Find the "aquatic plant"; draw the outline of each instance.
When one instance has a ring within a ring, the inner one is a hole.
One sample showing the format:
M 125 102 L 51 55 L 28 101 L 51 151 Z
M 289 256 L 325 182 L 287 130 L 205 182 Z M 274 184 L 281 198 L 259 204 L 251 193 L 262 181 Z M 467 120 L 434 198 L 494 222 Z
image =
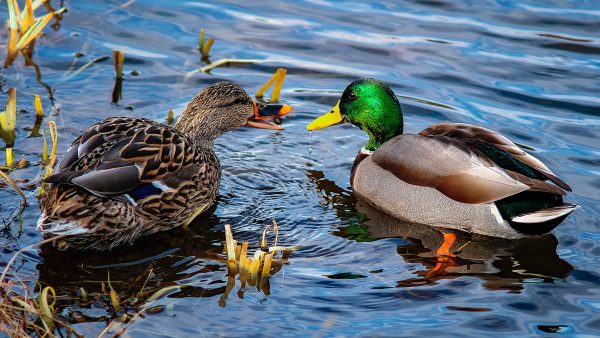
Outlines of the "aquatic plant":
M 4 67 L 9 67 L 14 61 L 20 52 L 26 57 L 26 60 L 31 60 L 35 40 L 42 32 L 45 27 L 54 16 L 63 12 L 65 8 L 50 12 L 43 16 L 38 18 L 35 17 L 34 12 L 39 7 L 44 4 L 45 0 L 37 0 L 33 3 L 32 0 L 25 0 L 25 11 L 21 10 L 16 0 L 7 0 L 9 18 L 8 23 L 9 32 L 8 36 L 7 51 Z
M 172 125 L 174 121 L 174 114 L 172 110 L 173 109 L 169 109 L 167 115 L 167 123 L 168 125 Z
M 117 104 L 119 100 L 122 99 L 122 92 L 123 70 L 124 59 L 125 55 L 123 50 L 119 51 L 120 50 L 113 50 L 114 61 L 115 75 L 115 83 L 112 94 L 112 102 Z
M 201 28 L 200 32 L 199 37 L 199 49 L 201 57 L 201 61 L 206 63 L 209 64 L 211 63 L 209 59 L 210 54 L 210 50 L 216 38 L 212 37 L 205 40 L 205 30 Z
M 40 96 L 35 94 L 34 99 L 34 105 L 36 112 L 36 119 L 30 133 L 29 137 L 35 137 L 40 136 L 40 131 L 41 123 L 42 123 L 45 116 L 44 114 Z M 44 153 L 41 155 L 44 156 Z
M 154 274 L 152 266 L 136 279 L 127 283 L 128 287 L 125 291 L 117 291 L 112 284 L 109 273 L 107 273 L 107 280 L 102 282 L 100 292 L 88 292 L 81 286 L 77 296 L 57 295 L 53 287 L 48 285 L 40 286 L 37 294 L 29 287 L 27 282 L 21 280 L 12 268 L 18 257 L 23 253 L 34 250 L 41 246 L 65 236 L 59 236 L 54 238 L 44 240 L 26 247 L 16 252 L 6 265 L 0 276 L 0 332 L 5 332 L 12 337 L 23 337 L 33 335 L 51 337 L 64 337 L 64 332 L 69 336 L 84 337 L 76 331 L 57 314 L 58 302 L 70 304 L 76 303 L 82 306 L 87 306 L 104 299 L 110 299 L 111 315 L 112 319 L 98 337 L 103 336 L 110 331 L 115 336 L 122 334 L 138 318 L 142 318 L 144 314 L 162 311 L 164 306 L 150 306 L 151 302 L 156 300 L 172 291 L 186 287 L 186 285 L 170 285 L 156 288 L 147 286 L 147 282 Z M 11 280 L 6 279 L 10 271 L 12 275 Z
M 49 159 L 47 153 L 47 144 L 46 139 L 44 134 L 43 143 L 42 161 L 46 167 L 46 171 L 43 177 L 44 179 L 53 173 L 53 169 L 56 163 L 56 154 L 58 138 L 58 134 L 57 127 L 55 121 L 49 121 L 49 127 L 52 143 L 52 147 Z M 38 194 L 38 198 L 42 196 L 46 184 L 42 182 Z
M 0 137 L 4 140 L 6 148 L 6 163 L 9 168 L 12 168 L 14 164 L 13 161 L 13 150 L 15 137 L 16 123 L 16 88 L 9 88 L 8 98 L 4 112 L 0 112 Z
M 38 336 L 56 337 L 54 332 L 58 330 L 61 336 L 60 330 L 66 331 L 68 335 L 74 335 L 78 337 L 83 337 L 78 333 L 69 325 L 55 316 L 56 293 L 51 286 L 46 286 L 42 288 L 36 297 L 34 292 L 25 281 L 23 281 L 16 276 L 13 277 L 14 280 L 7 280 L 7 276 L 17 258 L 23 253 L 37 248 L 42 245 L 56 239 L 52 238 L 28 246 L 16 252 L 11 259 L 6 265 L 0 277 L 0 331 L 5 332 L 8 336 L 15 337 L 26 337 L 34 334 Z M 14 285 L 18 285 L 19 293 L 13 290 Z
M 117 50 L 113 50 L 114 61 L 114 65 L 116 76 L 116 78 L 122 79 L 123 77 L 123 72 L 124 56 L 124 52 L 122 49 L 121 51 Z
M 267 60 L 255 59 L 244 59 L 228 58 L 224 58 L 211 63 L 205 66 L 198 69 L 197 72 L 204 73 L 208 73 L 214 68 L 222 66 L 228 66 L 232 64 L 241 63 L 257 63 L 264 62 Z M 193 71 L 185 75 L 188 77 L 197 71 Z
M 273 103 L 278 102 L 280 95 L 281 90 L 287 71 L 286 69 L 282 68 L 278 68 L 276 72 L 259 90 L 256 94 L 256 98 L 263 98 L 266 91 L 272 86 L 273 88 L 270 101 L 269 102 Z
M 225 224 L 225 237 L 226 239 L 224 248 L 227 255 L 228 279 L 225 292 L 220 298 L 219 305 L 224 308 L 229 294 L 235 286 L 235 276 L 239 274 L 240 284 L 240 294 L 245 289 L 246 285 L 255 286 L 266 295 L 270 294 L 269 278 L 271 274 L 273 264 L 282 265 L 287 254 L 297 249 L 297 246 L 283 247 L 278 245 L 278 229 L 277 222 L 273 219 L 273 230 L 275 234 L 275 240 L 272 247 L 267 245 L 266 234 L 270 227 L 268 224 L 263 231 L 260 249 L 257 249 L 253 255 L 248 255 L 248 242 L 244 241 L 240 245 L 233 237 L 230 224 Z M 281 251 L 281 258 L 276 259 L 275 254 Z

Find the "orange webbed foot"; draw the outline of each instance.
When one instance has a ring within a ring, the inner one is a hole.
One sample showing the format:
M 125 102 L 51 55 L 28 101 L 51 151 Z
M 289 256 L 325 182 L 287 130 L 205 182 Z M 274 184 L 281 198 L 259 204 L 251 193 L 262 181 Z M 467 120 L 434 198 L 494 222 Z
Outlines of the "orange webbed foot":
M 444 238 L 444 242 L 441 244 L 436 253 L 437 256 L 450 257 L 455 257 L 455 253 L 454 255 L 450 250 L 454 243 L 455 243 L 457 236 L 454 234 L 449 233 L 445 233 L 443 234 Z

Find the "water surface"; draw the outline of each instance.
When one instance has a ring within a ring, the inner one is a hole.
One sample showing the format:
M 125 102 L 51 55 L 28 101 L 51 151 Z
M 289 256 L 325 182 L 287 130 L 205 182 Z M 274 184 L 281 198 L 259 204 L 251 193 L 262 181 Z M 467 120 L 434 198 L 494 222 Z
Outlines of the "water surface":
M 126 331 L 133 336 L 370 336 L 504 336 L 508 335 L 541 336 L 557 331 L 566 336 L 600 335 L 600 240 L 599 223 L 600 54 L 600 7 L 595 1 L 490 1 L 480 2 L 430 1 L 374 2 L 311 0 L 284 3 L 267 1 L 252 5 L 247 2 L 139 1 L 65 1 L 70 12 L 36 44 L 35 60 L 39 64 L 43 82 L 55 89 L 55 109 L 51 116 L 59 125 L 59 157 L 86 126 L 113 115 L 142 116 L 164 121 L 169 108 L 180 114 L 188 100 L 203 86 L 223 79 L 236 80 L 252 94 L 281 66 L 289 70 L 281 97 L 296 109 L 284 123 L 285 132 L 243 129 L 224 135 L 216 145 L 224 170 L 219 202 L 212 215 L 200 216 L 187 231 L 180 229 L 146 238 L 134 246 L 106 254 L 58 253 L 46 248 L 16 260 L 17 275 L 26 282 L 53 286 L 61 297 L 58 313 L 82 333 L 95 337 L 112 318 L 107 299 L 83 306 L 64 299 L 78 296 L 79 288 L 97 292 L 110 271 L 112 285 L 120 291 L 135 287 L 151 271 L 147 286 L 191 285 L 154 302 L 166 309 L 136 320 Z M 434 123 L 445 121 L 472 123 L 495 129 L 528 148 L 574 188 L 567 200 L 583 206 L 550 235 L 519 241 L 460 237 L 459 246 L 471 241 L 452 262 L 439 265 L 434 253 L 442 235 L 431 228 L 399 223 L 357 201 L 349 186 L 350 169 L 356 152 L 366 143 L 366 135 L 352 126 L 339 126 L 310 134 L 304 128 L 311 119 L 333 106 L 346 85 L 358 77 L 375 77 L 387 81 L 401 99 L 407 132 L 417 132 Z M 225 300 L 227 274 L 220 245 L 224 223 L 232 223 L 236 239 L 248 239 L 256 249 L 262 228 L 274 218 L 281 225 L 281 244 L 301 246 L 271 278 L 268 293 L 250 287 L 238 294 L 239 283 Z M 41 94 L 48 114 L 51 106 L 45 87 L 36 82 L 34 70 L 19 62 L 1 72 L 2 89 L 17 86 L 19 106 L 16 157 L 38 161 L 42 139 L 27 137 L 34 121 L 33 94 Z M 31 190 L 20 233 L 18 220 L 5 224 L 0 236 L 0 262 L 6 262 L 16 250 L 41 239 L 34 226 L 40 213 Z M 211 59 L 228 57 L 262 59 L 266 62 L 233 66 L 186 78 L 185 74 L 203 65 L 196 49 L 200 27 L 216 38 Z M 114 75 L 111 57 L 78 71 L 84 64 L 123 48 L 126 53 L 122 100 L 111 105 Z M 0 188 L 0 219 L 10 219 L 20 200 L 9 188 Z M 38 164 L 11 173 L 13 178 L 33 179 L 42 172 Z M 6 18 L 6 4 L 2 2 L 2 21 Z

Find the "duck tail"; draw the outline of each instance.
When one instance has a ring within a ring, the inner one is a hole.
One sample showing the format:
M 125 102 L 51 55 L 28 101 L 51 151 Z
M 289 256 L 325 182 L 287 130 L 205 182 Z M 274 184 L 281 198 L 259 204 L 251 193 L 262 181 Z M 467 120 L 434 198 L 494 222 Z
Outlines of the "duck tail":
M 67 220 L 56 219 L 49 217 L 44 211 L 38 220 L 37 225 L 37 229 L 44 235 L 52 236 L 69 235 L 80 235 L 89 232 L 87 228 L 76 222 Z
M 566 203 L 563 205 L 541 209 L 536 211 L 515 216 L 510 219 L 509 223 L 514 229 L 526 235 L 538 235 L 546 233 L 552 230 L 556 227 L 571 213 L 581 206 L 578 205 Z

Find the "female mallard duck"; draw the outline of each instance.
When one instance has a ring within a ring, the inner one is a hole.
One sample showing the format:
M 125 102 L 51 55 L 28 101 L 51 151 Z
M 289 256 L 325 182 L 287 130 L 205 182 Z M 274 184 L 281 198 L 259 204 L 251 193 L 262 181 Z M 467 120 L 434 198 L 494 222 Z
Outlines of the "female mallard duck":
M 109 118 L 90 127 L 74 141 L 62 160 L 57 173 L 48 177 L 45 182 L 52 184 L 44 191 L 40 201 L 42 213 L 37 226 L 44 234 L 52 236 L 64 235 L 59 244 L 63 248 L 70 248 L 107 250 L 117 246 L 131 243 L 138 237 L 187 224 L 215 202 L 220 182 L 220 166 L 218 158 L 213 149 L 213 141 L 223 133 L 236 129 L 244 125 L 267 129 L 284 129 L 265 119 L 286 115 L 293 109 L 287 105 L 265 105 L 254 102 L 240 86 L 231 82 L 219 82 L 203 89 L 190 102 L 173 127 L 166 126 L 148 119 L 123 117 Z
M 318 118 L 307 126 L 307 130 L 316 130 L 343 122 L 350 122 L 368 133 L 369 141 L 357 156 L 352 170 L 351 183 L 356 195 L 372 205 L 397 218 L 438 227 L 498 237 L 515 238 L 549 232 L 579 206 L 563 203 L 562 198 L 571 188 L 540 161 L 500 134 L 485 128 L 466 124 L 440 123 L 421 131 L 418 135 L 403 133 L 403 117 L 400 105 L 392 90 L 383 82 L 372 79 L 361 79 L 352 83 L 346 88 L 336 106 L 329 112 Z M 452 243 L 445 243 L 447 247 L 441 251 L 447 251 Z M 448 235 L 449 242 L 453 241 L 453 235 Z

